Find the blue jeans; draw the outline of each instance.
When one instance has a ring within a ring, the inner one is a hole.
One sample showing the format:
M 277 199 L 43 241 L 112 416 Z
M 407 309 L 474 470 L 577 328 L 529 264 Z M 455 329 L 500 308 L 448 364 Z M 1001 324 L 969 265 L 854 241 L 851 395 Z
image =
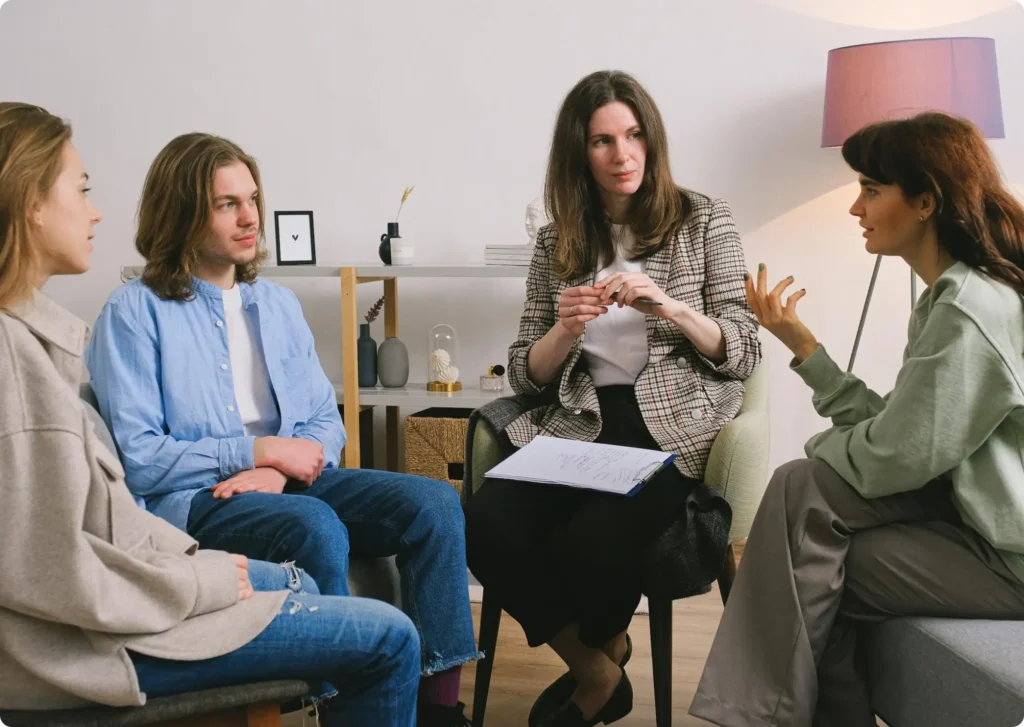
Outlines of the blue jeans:
M 141 690 L 149 697 L 269 680 L 302 679 L 318 685 L 315 701 L 324 727 L 413 727 L 420 666 L 419 640 L 412 622 L 397 609 L 385 603 L 369 599 L 320 596 L 312 579 L 294 568 L 250 560 L 250 580 L 257 591 L 291 590 L 279 614 L 261 634 L 238 650 L 216 658 L 194 662 L 172 661 L 131 653 Z
M 254 559 L 275 562 L 293 561 L 316 581 L 322 594 L 349 596 L 348 578 L 349 556 L 377 558 L 395 555 L 401 579 L 401 601 L 420 636 L 423 675 L 435 673 L 478 659 L 468 596 L 468 575 L 465 552 L 465 524 L 458 494 L 449 484 L 423 477 L 375 470 L 327 468 L 311 487 L 287 494 L 245 493 L 218 500 L 207 490 L 196 495 L 191 504 L 187 532 L 206 548 L 242 554 Z

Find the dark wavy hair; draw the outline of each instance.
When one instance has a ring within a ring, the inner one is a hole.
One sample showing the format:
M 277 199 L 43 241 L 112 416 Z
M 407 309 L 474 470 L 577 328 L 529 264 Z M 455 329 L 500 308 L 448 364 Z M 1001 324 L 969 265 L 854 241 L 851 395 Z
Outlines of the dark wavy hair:
M 896 184 L 908 200 L 930 192 L 936 199 L 935 224 L 939 243 L 953 258 L 1008 284 L 1024 297 L 1024 207 L 1005 187 L 987 144 L 976 127 L 967 120 L 942 113 L 927 112 L 908 119 L 878 123 L 862 129 L 847 140 L 842 147 L 843 157 L 853 170 L 882 184 Z

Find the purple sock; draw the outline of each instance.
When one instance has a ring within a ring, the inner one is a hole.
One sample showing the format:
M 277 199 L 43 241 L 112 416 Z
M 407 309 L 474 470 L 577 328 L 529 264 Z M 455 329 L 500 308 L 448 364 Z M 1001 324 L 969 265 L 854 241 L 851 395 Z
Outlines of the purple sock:
M 419 699 L 422 703 L 446 706 L 457 706 L 459 699 L 461 676 L 461 666 L 457 666 L 421 679 L 419 689 Z

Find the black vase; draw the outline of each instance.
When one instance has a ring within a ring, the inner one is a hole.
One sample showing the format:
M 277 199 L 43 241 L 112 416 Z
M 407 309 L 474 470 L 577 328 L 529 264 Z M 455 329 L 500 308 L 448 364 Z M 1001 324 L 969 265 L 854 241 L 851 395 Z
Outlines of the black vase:
M 377 345 L 370 335 L 370 323 L 360 324 L 360 335 L 357 341 L 358 383 L 361 388 L 374 387 L 377 383 Z
M 391 237 L 400 237 L 399 230 L 399 224 L 396 222 L 387 224 L 388 231 L 386 234 L 382 234 L 380 240 L 381 240 L 378 251 L 379 256 L 385 265 L 392 265 L 391 252 Z

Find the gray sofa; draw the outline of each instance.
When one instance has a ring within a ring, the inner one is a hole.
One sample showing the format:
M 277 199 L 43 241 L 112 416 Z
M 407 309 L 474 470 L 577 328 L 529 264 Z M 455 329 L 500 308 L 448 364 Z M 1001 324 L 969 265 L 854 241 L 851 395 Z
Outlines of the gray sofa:
M 1024 723 L 1024 621 L 997 621 L 929 618 L 899 618 L 884 622 L 867 631 L 866 653 L 875 712 L 891 727 L 1018 727 Z

